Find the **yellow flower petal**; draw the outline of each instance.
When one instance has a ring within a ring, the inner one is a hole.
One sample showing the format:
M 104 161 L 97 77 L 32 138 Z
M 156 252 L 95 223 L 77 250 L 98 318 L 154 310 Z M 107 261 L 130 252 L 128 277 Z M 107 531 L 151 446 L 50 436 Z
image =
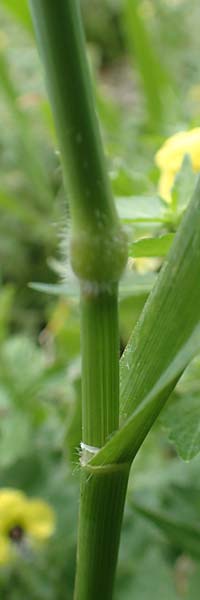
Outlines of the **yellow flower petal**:
M 4 489 L 0 491 L 0 534 L 6 534 L 9 530 L 18 525 L 24 526 L 24 512 L 26 508 L 26 504 L 27 502 L 25 494 L 17 490 L 11 489 Z
M 31 536 L 36 540 L 40 541 L 44 540 L 48 538 L 52 535 L 55 528 L 55 516 L 54 512 L 48 504 L 42 501 L 38 500 L 33 500 L 28 503 L 25 517 L 27 534 Z
M 159 183 L 159 192 L 162 197 L 169 202 L 170 200 L 170 192 L 176 175 L 180 169 L 185 155 L 189 155 L 191 160 L 193 170 L 196 172 L 200 172 L 200 128 L 194 128 L 194 129 L 177 133 L 168 139 L 166 141 L 156 154 L 155 161 L 161 171 L 161 175 Z
M 171 137 L 167 140 L 156 154 L 155 159 L 157 166 L 162 170 L 170 170 L 176 172 L 181 166 L 183 159 L 186 154 L 189 154 L 191 158 L 193 167 L 196 170 L 200 170 L 200 128 L 196 128 L 189 131 L 183 131 L 178 133 Z
M 169 203 L 170 203 L 171 199 L 171 190 L 173 186 L 175 178 L 175 174 L 171 171 L 163 170 L 160 177 L 158 187 L 159 195 Z

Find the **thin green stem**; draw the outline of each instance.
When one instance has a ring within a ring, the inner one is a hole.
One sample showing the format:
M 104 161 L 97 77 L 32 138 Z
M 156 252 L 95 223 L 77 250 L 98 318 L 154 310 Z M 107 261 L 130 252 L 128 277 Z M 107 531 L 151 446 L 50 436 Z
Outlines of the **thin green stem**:
M 85 50 L 84 36 L 80 16 L 79 3 L 75 0 L 30 0 L 30 5 L 41 58 L 44 64 L 47 83 L 60 145 L 64 176 L 68 192 L 72 221 L 72 246 L 71 257 L 74 270 L 81 279 L 118 279 L 126 260 L 126 246 L 123 234 L 120 227 L 105 163 L 102 142 L 94 104 L 93 93 Z
M 82 422 L 83 440 L 87 445 L 102 447 L 109 435 L 119 428 L 119 349 L 118 318 L 117 285 L 112 285 L 106 290 L 97 289 L 93 286 L 85 285 L 82 286 L 81 303 L 81 334 L 82 356 Z
M 88 466 L 84 468 L 82 473 L 80 514 L 79 531 L 79 540 L 77 558 L 77 570 L 74 600 L 111 600 L 113 591 L 114 580 L 120 535 L 129 471 L 129 465 L 126 464 L 122 465 L 115 465 L 95 469 Z
M 85 49 L 84 37 L 77 0 L 29 0 L 41 57 L 45 67 L 46 76 L 61 152 L 64 176 L 69 198 L 72 222 L 71 261 L 73 269 L 80 281 L 81 294 L 82 386 L 83 445 L 101 447 L 112 433 L 118 428 L 119 414 L 119 344 L 117 298 L 118 282 L 126 262 L 127 254 L 126 240 L 120 225 L 112 195 L 94 103 Z M 111 600 L 123 509 L 129 469 L 127 465 L 119 465 L 109 468 L 91 469 L 86 463 L 88 459 L 87 452 L 82 455 L 82 474 L 76 586 L 75 600 Z
M 91 221 L 96 220 L 96 212 L 100 207 L 109 220 L 115 215 L 105 170 L 101 143 L 94 106 L 92 100 L 91 85 L 88 70 L 88 66 L 85 54 L 85 48 L 83 32 L 79 11 L 79 3 L 75 0 L 32 0 L 30 4 L 41 57 L 44 63 L 49 94 L 53 109 L 55 121 L 60 143 L 64 172 L 71 195 L 69 197 L 71 208 L 72 217 L 81 224 L 87 215 Z

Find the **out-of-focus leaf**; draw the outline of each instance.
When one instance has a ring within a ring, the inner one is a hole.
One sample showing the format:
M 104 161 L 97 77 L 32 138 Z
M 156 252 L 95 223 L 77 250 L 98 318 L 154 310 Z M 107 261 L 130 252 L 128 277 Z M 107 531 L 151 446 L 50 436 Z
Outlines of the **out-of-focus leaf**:
M 129 255 L 135 258 L 140 257 L 160 257 L 165 256 L 168 252 L 171 246 L 172 242 L 174 238 L 174 234 L 168 234 L 155 238 L 143 238 L 138 240 L 131 245 L 129 249 Z
M 174 572 L 165 558 L 160 547 L 147 543 L 147 546 L 143 553 L 139 555 L 139 560 L 137 560 L 137 553 L 131 555 L 132 560 L 128 565 L 124 567 L 124 586 L 122 589 L 116 590 L 116 600 L 132 600 L 134 597 L 137 600 L 180 600 L 180 596 L 176 593 L 176 587 L 174 579 Z M 128 567 L 130 568 L 132 577 L 128 578 Z M 132 536 L 135 533 L 133 529 Z
M 128 222 L 136 223 L 141 222 L 152 222 L 154 223 L 159 222 L 163 222 L 165 218 L 165 206 L 163 202 L 157 197 L 139 196 L 132 196 L 128 197 L 116 197 L 116 204 L 119 216 L 123 221 Z
M 99 89 L 96 89 L 96 100 L 98 108 L 99 115 L 107 129 L 115 132 L 122 117 L 121 116 L 120 111 L 116 105 L 110 101 L 101 93 Z
M 110 175 L 112 186 L 114 196 L 126 196 L 141 195 L 147 192 L 148 194 L 149 181 L 145 177 L 144 173 L 138 173 L 130 169 L 121 161 L 115 160 Z
M 1 88 L 5 96 L 10 107 L 11 112 L 15 120 L 16 128 L 18 132 L 20 142 L 19 147 L 21 162 L 29 180 L 31 180 L 38 203 L 44 209 L 45 204 L 49 204 L 51 197 L 51 193 L 46 175 L 43 169 L 41 159 L 38 154 L 34 139 L 34 133 L 31 128 L 29 120 L 25 112 L 21 108 L 18 101 L 18 95 L 19 95 L 14 82 L 10 74 L 9 66 L 6 55 L 1 50 L 0 55 L 0 70 Z
M 185 552 L 189 553 L 196 558 L 200 559 L 200 530 L 199 523 L 188 523 L 184 520 L 183 522 L 176 517 L 163 511 L 154 510 L 138 503 L 135 500 L 133 503 L 134 508 L 142 515 L 148 519 L 160 528 L 166 535 L 169 541 L 173 543 L 175 546 L 185 550 Z
M 8 332 L 8 324 L 10 320 L 11 316 L 11 310 L 13 302 L 14 294 L 15 293 L 14 288 L 10 285 L 9 285 L 2 287 L 2 288 L 0 292 L 0 342 L 2 342 L 6 336 Z
M 158 127 L 163 117 L 164 104 L 163 103 L 163 95 L 169 86 L 169 78 L 165 70 L 164 65 L 160 63 L 159 59 L 156 54 L 153 43 L 148 32 L 140 12 L 140 3 L 136 0 L 126 0 L 125 5 L 125 26 L 127 42 L 131 53 L 136 60 L 143 83 L 147 104 L 148 105 L 150 121 L 153 123 L 154 127 Z
M 188 592 L 186 596 L 185 595 L 185 600 L 198 600 L 199 596 L 200 582 L 200 570 L 199 559 L 198 562 L 194 565 L 193 563 L 190 576 L 188 584 Z
M 1 467 L 6 467 L 16 462 L 20 458 L 26 455 L 30 451 L 31 445 L 32 431 L 30 423 L 26 417 L 23 413 L 17 413 L 11 414 L 11 411 L 8 415 L 1 419 L 0 434 L 0 463 Z
M 173 442 L 179 455 L 186 461 L 190 460 L 200 452 L 200 402 L 199 395 L 187 395 L 179 396 L 171 398 L 172 399 L 163 412 L 161 418 L 161 422 L 167 432 L 170 441 Z
M 26 0 L 1 0 L 1 4 L 4 9 L 11 15 L 13 19 L 18 21 L 28 32 L 32 34 L 33 32 L 32 24 L 30 16 L 30 13 L 28 9 L 28 4 Z
M 119 296 L 120 300 L 127 297 L 132 296 L 132 297 L 141 295 L 141 294 L 145 293 L 145 294 L 150 292 L 156 279 L 156 274 L 151 272 L 140 274 L 134 271 L 129 271 L 127 270 L 124 275 L 120 282 L 119 287 Z
M 12 392 L 16 401 L 21 407 L 23 403 L 28 406 L 34 394 L 38 389 L 39 384 L 45 371 L 45 356 L 41 348 L 37 347 L 33 342 L 33 341 L 23 335 L 16 335 L 6 341 L 3 345 L 1 351 L 1 376 L 7 383 L 8 387 Z
M 143 293 L 149 293 L 155 281 L 156 277 L 155 273 L 146 273 L 142 275 L 133 271 L 126 271 L 123 277 L 120 282 L 119 289 L 119 294 L 120 300 L 129 296 L 137 296 Z M 74 279 L 65 283 L 55 284 L 49 284 L 37 282 L 33 282 L 29 283 L 29 287 L 36 291 L 59 296 L 65 296 L 72 299 L 77 300 L 79 299 L 79 289 L 77 281 L 73 278 Z
M 2 190 L 0 190 L 0 208 L 14 216 L 18 217 L 21 221 L 29 224 L 38 225 L 40 224 L 41 218 L 39 214 L 32 206 L 26 207 L 23 200 L 22 201 L 18 198 L 13 195 L 9 194 Z
M 78 284 L 77 286 L 75 281 L 74 285 L 72 282 L 67 283 L 53 284 L 48 284 L 36 282 L 32 282 L 28 284 L 30 288 L 36 291 L 41 292 L 52 295 L 65 296 L 71 298 L 78 299 L 79 297 L 79 291 Z

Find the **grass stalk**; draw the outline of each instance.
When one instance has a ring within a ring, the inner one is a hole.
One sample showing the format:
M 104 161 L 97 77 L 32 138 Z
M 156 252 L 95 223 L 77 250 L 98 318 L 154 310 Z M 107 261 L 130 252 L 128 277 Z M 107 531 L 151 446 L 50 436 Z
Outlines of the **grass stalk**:
M 129 473 L 129 464 L 115 465 L 97 468 L 87 466 L 82 470 L 80 513 L 79 530 L 79 543 L 78 547 L 76 580 L 74 600 L 112 600 L 116 565 L 125 498 Z
M 118 426 L 119 416 L 119 366 L 118 299 L 118 282 L 125 264 L 127 255 L 126 240 L 118 219 L 106 167 L 101 137 L 95 109 L 79 9 L 78 0 L 29 0 L 41 59 L 44 64 L 48 89 L 53 111 L 61 153 L 64 177 L 70 205 L 72 224 L 71 247 L 71 261 L 73 269 L 80 281 L 81 338 L 82 342 L 82 391 L 83 445 L 101 447 Z M 82 471 L 75 600 L 111 599 L 116 565 L 122 517 L 129 470 L 129 465 L 90 467 L 87 461 L 91 456 L 87 451 L 82 453 Z
M 82 356 L 82 441 L 88 445 L 102 447 L 111 433 L 118 429 L 119 423 L 119 349 L 117 284 L 110 285 L 108 289 L 103 289 L 86 284 L 82 285 L 81 300 L 81 334 Z

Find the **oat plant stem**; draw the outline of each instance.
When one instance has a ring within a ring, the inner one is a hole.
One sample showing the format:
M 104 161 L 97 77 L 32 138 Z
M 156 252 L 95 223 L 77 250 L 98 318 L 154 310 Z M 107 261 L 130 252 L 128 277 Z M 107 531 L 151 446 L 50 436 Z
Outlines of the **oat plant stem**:
M 119 344 L 118 321 L 118 283 L 126 261 L 126 241 L 118 219 L 109 181 L 95 107 L 78 0 L 29 0 L 39 50 L 45 73 L 48 91 L 52 107 L 61 155 L 65 185 L 71 213 L 71 263 L 80 283 L 81 340 L 82 362 L 82 448 L 80 504 L 76 579 L 74 595 L 75 600 L 111 600 L 112 596 L 124 503 L 129 471 L 129 464 L 90 466 L 89 459 L 119 427 Z

